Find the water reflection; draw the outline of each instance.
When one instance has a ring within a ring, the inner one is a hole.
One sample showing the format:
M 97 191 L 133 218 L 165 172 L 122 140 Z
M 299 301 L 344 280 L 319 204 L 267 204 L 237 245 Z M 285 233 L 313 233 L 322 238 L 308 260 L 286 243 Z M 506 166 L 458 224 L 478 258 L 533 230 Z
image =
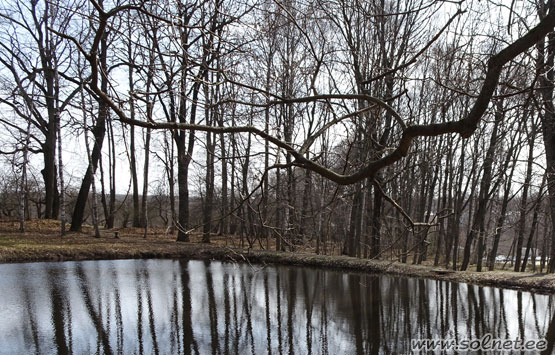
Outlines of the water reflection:
M 212 262 L 174 260 L 122 260 L 104 261 L 0 265 L 0 353 L 10 354 L 79 353 L 128 354 L 326 354 L 375 354 L 408 353 L 411 338 L 478 338 L 487 333 L 501 339 L 529 339 L 546 338 L 549 347 L 545 353 L 552 353 L 555 341 L 555 317 L 553 297 L 513 291 L 438 281 L 333 272 L 304 268 L 282 267 L 263 267 Z

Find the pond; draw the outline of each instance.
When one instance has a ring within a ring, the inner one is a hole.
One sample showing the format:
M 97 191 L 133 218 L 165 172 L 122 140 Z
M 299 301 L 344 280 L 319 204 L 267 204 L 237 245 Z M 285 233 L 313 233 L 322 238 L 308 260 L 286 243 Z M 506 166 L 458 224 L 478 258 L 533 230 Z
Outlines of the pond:
M 0 354 L 93 353 L 148 354 L 409 354 L 414 339 L 442 338 L 458 341 L 481 338 L 487 334 L 496 339 L 544 339 L 547 354 L 551 352 L 555 339 L 554 296 L 431 280 L 356 273 L 349 273 L 297 267 L 271 266 L 185 260 L 116 260 L 72 262 L 13 264 L 0 264 Z

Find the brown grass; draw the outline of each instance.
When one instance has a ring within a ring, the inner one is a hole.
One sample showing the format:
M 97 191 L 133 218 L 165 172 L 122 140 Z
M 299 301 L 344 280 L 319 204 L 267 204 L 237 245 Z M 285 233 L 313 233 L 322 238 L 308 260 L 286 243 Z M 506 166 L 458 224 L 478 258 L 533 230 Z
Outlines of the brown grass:
M 203 249 L 224 248 L 229 241 L 222 237 L 214 237 L 212 245 L 199 244 L 200 236 L 194 234 L 191 238 L 192 243 L 175 243 L 175 235 L 167 234 L 163 230 L 149 229 L 145 239 L 143 229 L 133 228 L 128 228 L 116 230 L 101 230 L 101 238 L 95 238 L 92 226 L 83 226 L 83 233 L 69 233 L 62 237 L 60 231 L 60 222 L 51 220 L 34 220 L 26 222 L 26 233 L 18 233 L 18 223 L 13 221 L 0 221 L 0 262 L 56 261 L 71 260 L 144 258 L 157 257 L 181 257 L 196 253 L 200 253 Z M 118 231 L 118 239 L 115 238 L 115 231 Z
M 94 238 L 92 228 L 86 225 L 83 233 L 70 233 L 62 238 L 60 234 L 60 225 L 58 221 L 44 220 L 27 221 L 25 233 L 18 233 L 18 223 L 13 221 L 0 221 L 0 263 L 19 262 L 144 258 L 176 258 L 207 259 L 307 266 L 376 273 L 383 273 L 493 286 L 545 293 L 555 293 L 555 275 L 524 273 L 518 273 L 507 271 L 479 272 L 472 271 L 456 272 L 425 265 L 412 265 L 395 262 L 360 259 L 343 256 L 330 256 L 316 255 L 308 249 L 293 253 L 258 249 L 260 245 L 256 242 L 253 249 L 238 248 L 238 240 L 230 237 L 212 236 L 212 244 L 200 244 L 200 235 L 193 234 L 191 243 L 175 243 L 175 235 L 168 234 L 163 230 L 150 229 L 145 240 L 142 229 L 128 228 L 118 230 L 119 239 L 114 239 L 114 230 L 102 230 L 102 238 Z

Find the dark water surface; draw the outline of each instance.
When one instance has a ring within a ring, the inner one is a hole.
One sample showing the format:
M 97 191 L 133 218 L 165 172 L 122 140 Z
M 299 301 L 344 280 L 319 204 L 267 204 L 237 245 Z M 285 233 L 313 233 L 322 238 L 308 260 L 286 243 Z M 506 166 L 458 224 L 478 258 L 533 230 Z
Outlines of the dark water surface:
M 53 263 L 5 264 L 0 266 L 0 354 L 98 353 L 143 354 L 338 354 L 409 353 L 412 338 L 478 338 L 488 333 L 497 338 L 546 339 L 551 348 L 555 339 L 555 296 L 550 296 L 439 281 L 327 271 L 306 268 L 273 266 L 266 267 L 216 262 L 176 260 L 119 260 Z

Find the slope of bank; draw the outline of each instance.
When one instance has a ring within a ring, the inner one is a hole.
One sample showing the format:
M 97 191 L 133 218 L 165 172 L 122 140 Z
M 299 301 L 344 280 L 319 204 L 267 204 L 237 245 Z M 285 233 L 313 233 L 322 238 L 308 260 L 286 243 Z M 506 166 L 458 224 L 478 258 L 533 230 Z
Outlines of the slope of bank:
M 0 223 L 0 263 L 48 261 L 92 260 L 108 259 L 161 258 L 209 259 L 236 262 L 247 262 L 259 264 L 274 264 L 316 267 L 339 270 L 408 276 L 507 288 L 542 293 L 555 293 L 555 274 L 518 273 L 506 271 L 480 272 L 469 271 L 457 272 L 429 266 L 404 264 L 396 262 L 361 259 L 343 256 L 327 256 L 305 253 L 280 252 L 264 250 L 244 249 L 225 245 L 221 239 L 216 245 L 195 243 L 176 243 L 173 236 L 164 234 L 152 235 L 143 238 L 138 230 L 119 233 L 117 240 L 113 232 L 104 232 L 102 238 L 94 238 L 87 234 L 70 234 L 62 238 L 58 235 L 52 233 L 50 226 L 46 226 L 41 229 L 40 222 L 31 231 L 22 234 L 15 232 L 13 224 Z

